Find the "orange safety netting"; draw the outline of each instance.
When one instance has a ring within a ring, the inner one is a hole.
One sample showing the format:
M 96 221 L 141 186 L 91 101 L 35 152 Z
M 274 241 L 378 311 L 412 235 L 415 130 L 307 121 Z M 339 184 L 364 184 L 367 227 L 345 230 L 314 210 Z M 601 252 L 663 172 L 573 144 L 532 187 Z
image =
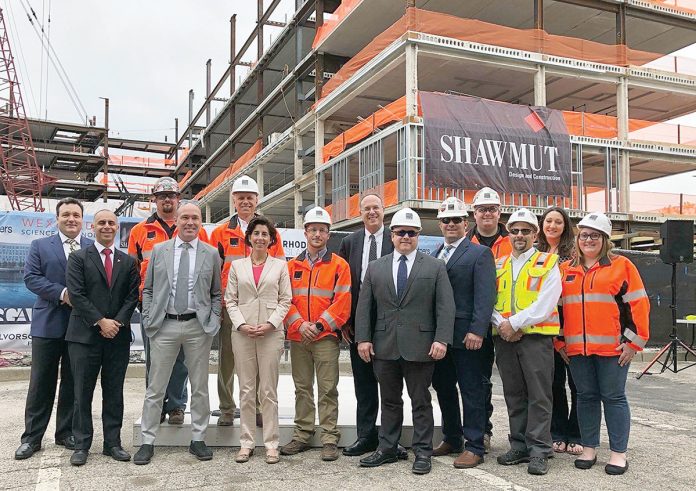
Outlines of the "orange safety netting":
M 170 166 L 175 162 L 171 159 L 160 159 L 145 157 L 122 155 L 109 155 L 109 165 L 125 166 L 142 167 L 153 168 Z
M 314 50 L 356 6 L 360 4 L 363 0 L 342 0 L 341 4 L 334 12 L 331 18 L 327 17 L 324 21 L 323 25 L 318 28 L 312 46 Z
M 322 98 L 327 96 L 393 42 L 409 31 L 415 31 L 473 42 L 554 55 L 600 63 L 623 66 L 634 65 L 641 66 L 663 55 L 630 49 L 625 45 L 609 45 L 566 36 L 552 35 L 542 30 L 534 29 L 519 29 L 502 26 L 477 20 L 461 18 L 455 16 L 413 8 L 408 8 L 404 16 L 378 36 L 343 66 L 323 87 Z
M 198 200 L 219 186 L 228 178 L 234 175 L 243 168 L 259 153 L 262 148 L 262 140 L 258 139 L 242 156 L 230 165 L 230 166 L 203 189 L 195 195 L 194 199 Z

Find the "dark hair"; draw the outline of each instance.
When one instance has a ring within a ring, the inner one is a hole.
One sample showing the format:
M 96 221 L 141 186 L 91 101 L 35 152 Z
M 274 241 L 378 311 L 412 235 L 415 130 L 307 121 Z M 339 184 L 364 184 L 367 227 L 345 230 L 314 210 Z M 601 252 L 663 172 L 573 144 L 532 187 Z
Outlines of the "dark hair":
M 270 220 L 264 216 L 259 215 L 252 218 L 248 224 L 247 229 L 245 235 L 245 244 L 252 248 L 251 240 L 251 236 L 254 230 L 258 226 L 265 226 L 268 228 L 270 239 L 269 247 L 273 246 L 277 240 L 276 234 L 277 236 L 276 228 Z
M 551 212 L 557 212 L 562 216 L 564 227 L 559 243 L 557 252 L 560 257 L 565 258 L 572 258 L 575 254 L 575 244 L 571 221 L 566 211 L 562 207 L 552 206 L 547 208 L 539 220 L 538 249 L 542 252 L 547 252 L 551 249 L 543 230 L 543 225 L 546 218 Z
M 71 197 L 61 199 L 57 204 L 56 207 L 56 216 L 58 217 L 60 213 L 60 209 L 63 205 L 67 205 L 71 204 L 79 206 L 81 210 L 81 214 L 84 215 L 84 209 L 83 205 L 80 201 L 76 199 Z

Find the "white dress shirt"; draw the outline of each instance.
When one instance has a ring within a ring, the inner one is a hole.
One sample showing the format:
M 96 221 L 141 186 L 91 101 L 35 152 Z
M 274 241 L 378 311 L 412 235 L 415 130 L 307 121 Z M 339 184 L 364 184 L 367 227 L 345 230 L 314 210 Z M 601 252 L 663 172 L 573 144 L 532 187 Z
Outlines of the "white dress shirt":
M 369 261 L 370 237 L 371 233 L 365 228 L 365 235 L 362 252 L 362 262 L 360 279 L 361 283 L 364 279 Z M 382 248 L 384 229 L 384 224 L 375 234 L 376 250 L 376 258 L 380 258 L 382 254 L 381 255 Z
M 445 252 L 447 246 L 452 246 L 451 250 L 449 255 L 445 261 L 446 264 L 452 256 L 452 255 L 457 248 L 462 242 L 465 238 L 467 236 L 462 236 L 461 238 L 454 242 L 450 244 L 449 244 L 445 242 L 439 254 L 438 255 L 438 259 L 441 259 Z
M 172 314 L 178 314 L 174 307 L 179 267 L 181 257 L 182 245 L 185 242 L 177 236 L 174 243 L 174 254 L 173 267 L 172 284 L 170 292 L 167 313 Z M 189 254 L 188 303 L 188 308 L 184 314 L 191 313 L 195 313 L 195 307 L 193 303 L 193 295 L 194 277 L 197 246 L 200 239 L 196 238 L 189 242 L 191 247 L 188 252 Z
M 102 252 L 106 247 L 98 242 L 96 241 L 95 240 L 94 245 L 99 253 L 100 258 L 103 265 L 105 265 L 105 259 L 106 257 Z M 115 247 L 113 243 L 109 248 L 110 249 L 112 254 L 111 253 L 112 266 L 113 268 L 114 263 L 114 259 Z
M 527 327 L 540 323 L 549 317 L 557 305 L 562 289 L 561 277 L 558 265 L 555 265 L 543 282 L 537 299 L 527 308 L 511 316 L 507 319 L 515 331 L 523 327 Z M 525 264 L 537 250 L 533 247 L 526 252 L 521 254 L 516 258 L 511 254 L 512 271 L 513 281 L 516 281 L 520 271 Z M 497 327 L 506 319 L 500 313 L 494 310 L 492 316 L 492 324 Z
M 248 227 L 248 222 L 240 218 L 238 214 L 237 219 L 238 223 L 241 231 L 245 235 Z
M 400 258 L 404 255 L 394 250 L 393 259 L 393 265 L 392 270 L 395 289 L 398 294 L 397 280 L 398 270 L 400 262 Z M 412 269 L 418 249 L 416 249 L 407 255 L 406 254 L 407 278 L 408 278 Z

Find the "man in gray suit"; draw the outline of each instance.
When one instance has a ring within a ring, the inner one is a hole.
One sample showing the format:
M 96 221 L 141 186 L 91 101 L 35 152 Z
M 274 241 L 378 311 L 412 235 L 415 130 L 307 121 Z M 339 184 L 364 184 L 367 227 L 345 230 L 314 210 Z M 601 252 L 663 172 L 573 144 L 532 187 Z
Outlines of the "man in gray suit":
M 215 248 L 197 239 L 202 225 L 201 210 L 195 202 L 182 201 L 177 212 L 176 226 L 179 236 L 155 246 L 147 269 L 143 293 L 142 323 L 146 334 L 150 341 L 151 363 L 149 382 L 146 392 L 141 423 L 143 444 L 134 457 L 134 463 L 139 465 L 148 464 L 154 453 L 154 443 L 159 426 L 163 400 L 174 363 L 181 348 L 183 348 L 191 386 L 191 405 L 192 437 L 189 451 L 200 460 L 212 460 L 212 451 L 206 446 L 204 439 L 209 420 L 208 372 L 209 356 L 212 341 L 220 326 L 222 292 L 220 284 L 221 272 L 221 260 Z
M 394 252 L 370 263 L 361 288 L 355 322 L 359 356 L 366 362 L 373 361 L 374 370 L 380 387 L 382 414 L 378 450 L 359 461 L 362 467 L 374 467 L 397 461 L 397 447 L 401 432 L 403 419 L 403 383 L 405 379 L 411 401 L 414 427 L 412 445 L 415 455 L 412 471 L 416 474 L 428 474 L 431 469 L 432 443 L 434 423 L 429 389 L 436 360 L 442 359 L 446 354 L 448 345 L 452 344 L 455 306 L 451 287 L 443 261 L 417 251 L 418 238 L 421 228 L 420 217 L 408 207 L 396 212 L 391 223 L 391 230 Z

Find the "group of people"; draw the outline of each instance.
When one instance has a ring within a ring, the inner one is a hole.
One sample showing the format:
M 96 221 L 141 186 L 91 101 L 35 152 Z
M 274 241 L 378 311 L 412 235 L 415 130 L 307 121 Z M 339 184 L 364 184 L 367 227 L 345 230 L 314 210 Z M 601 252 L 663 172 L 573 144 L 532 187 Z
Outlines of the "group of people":
M 33 364 L 25 414 L 25 431 L 14 458 L 27 459 L 39 450 L 52 411 L 59 369 L 61 374 L 55 442 L 73 450 L 72 465 L 86 464 L 92 441 L 92 398 L 100 370 L 103 396 L 104 454 L 122 462 L 131 460 L 120 439 L 123 416 L 123 384 L 128 363 L 131 315 L 139 305 L 147 362 L 146 391 L 142 415 L 142 444 L 132 460 L 142 466 L 152 461 L 160 424 L 183 424 L 190 380 L 191 454 L 203 461 L 214 457 L 204 440 L 211 413 L 208 390 L 208 363 L 213 338 L 219 333 L 217 425 L 230 426 L 240 417 L 240 447 L 234 461 L 247 463 L 254 455 L 256 426 L 261 426 L 267 464 L 309 449 L 318 410 L 322 461 L 339 458 L 338 401 L 339 341 L 349 343 L 356 402 L 357 441 L 341 450 L 345 456 L 361 456 L 360 467 L 375 467 L 409 457 L 400 443 L 403 423 L 403 387 L 405 383 L 412 405 L 414 474 L 430 473 L 432 456 L 456 454 L 455 468 L 477 467 L 490 449 L 492 366 L 497 362 L 509 418 L 509 450 L 496 458 L 500 465 L 526 463 L 529 474 L 546 475 L 554 451 L 575 454 L 575 467 L 589 470 L 596 462 L 603 405 L 611 453 L 604 470 L 611 475 L 626 472 L 630 415 L 624 389 L 630 361 L 644 347 L 649 335 L 649 301 L 636 267 L 626 258 L 612 253 L 611 222 L 603 213 L 589 213 L 579 223 L 576 235 L 564 209 L 551 206 L 539 220 L 529 209 L 517 209 L 503 226 L 499 194 L 483 187 L 472 200 L 475 225 L 469 229 L 465 202 L 452 196 L 440 205 L 437 216 L 444 243 L 431 255 L 418 251 L 421 219 L 412 208 L 399 209 L 385 228 L 383 202 L 377 194 L 366 194 L 359 203 L 363 227 L 342 239 L 338 254 L 327 252 L 332 220 L 327 210 L 315 206 L 304 215 L 305 251 L 288 262 L 273 222 L 257 212 L 259 189 L 254 179 L 244 175 L 234 182 L 230 193 L 237 212 L 208 236 L 202 226 L 201 210 L 196 203 L 180 200 L 178 184 L 172 178 L 160 178 L 153 189 L 157 212 L 131 230 L 127 255 L 114 248 L 118 219 L 111 211 L 101 210 L 94 215 L 95 242 L 81 236 L 83 206 L 70 197 L 57 205 L 58 234 L 32 242 L 25 270 L 26 286 L 37 295 L 31 327 Z M 280 446 L 277 391 L 280 358 L 288 339 L 295 392 L 295 428 L 291 441 Z M 436 391 L 442 415 L 443 441 L 433 448 L 434 419 L 429 387 Z M 234 371 L 239 381 L 239 410 L 234 402 Z M 566 378 L 571 386 L 571 411 L 566 398 Z

